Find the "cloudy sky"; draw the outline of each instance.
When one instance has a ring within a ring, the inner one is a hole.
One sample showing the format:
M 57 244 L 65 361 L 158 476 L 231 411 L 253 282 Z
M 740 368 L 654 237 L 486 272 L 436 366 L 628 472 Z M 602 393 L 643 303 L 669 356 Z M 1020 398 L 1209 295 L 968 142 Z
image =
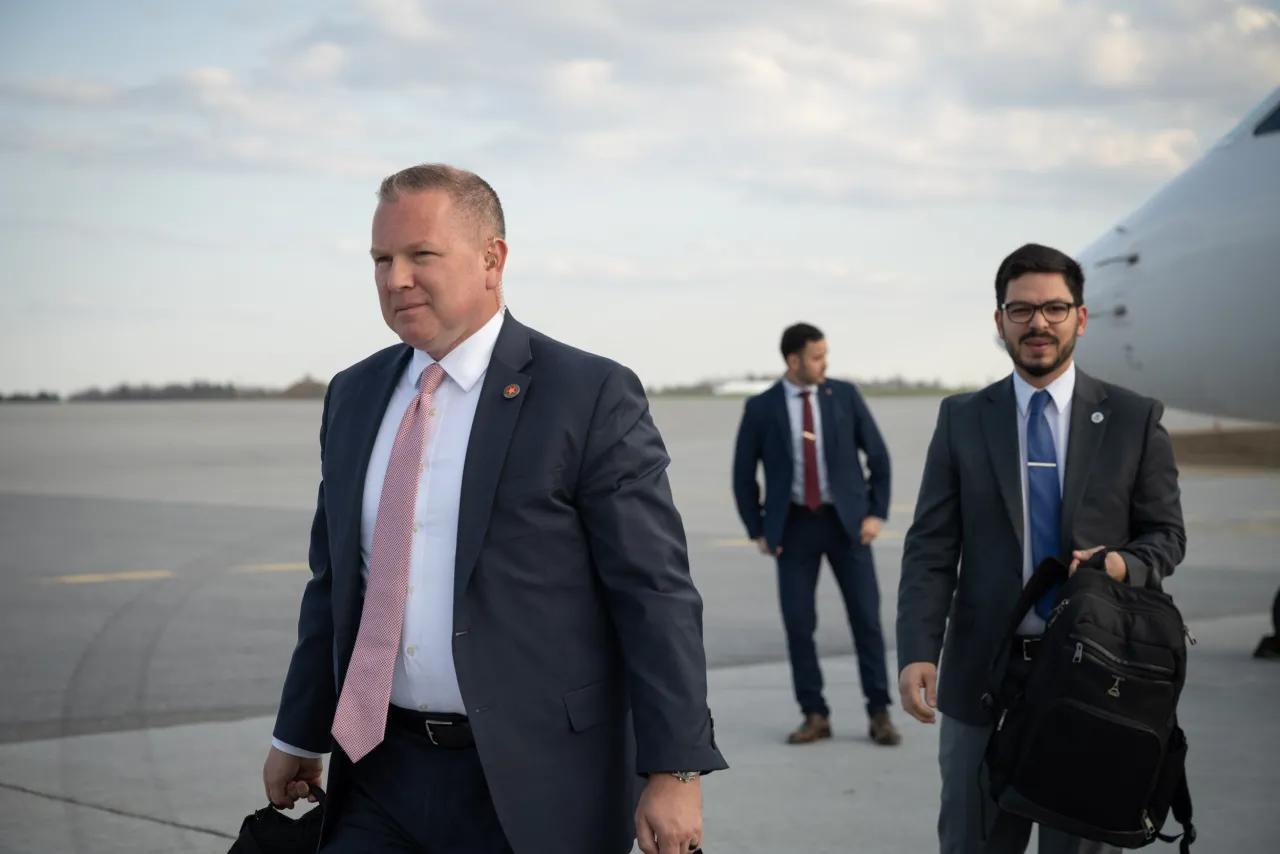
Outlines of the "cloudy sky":
M 444 161 L 476 170 L 494 183 L 506 207 L 511 253 L 504 289 L 513 314 L 547 333 L 631 364 L 650 385 L 779 368 L 776 340 L 785 324 L 805 318 L 828 332 L 834 374 L 976 382 L 1002 375 L 1008 364 L 991 339 L 992 275 L 1002 255 L 1029 239 L 1077 252 L 1208 148 L 1280 82 L 1280 13 L 1275 2 L 1048 0 L 724 0 L 226 0 L 0 1 L 0 390 L 75 390 L 96 384 L 205 380 L 274 385 L 332 373 L 395 339 L 380 321 L 367 251 L 374 190 L 382 175 L 418 161 Z

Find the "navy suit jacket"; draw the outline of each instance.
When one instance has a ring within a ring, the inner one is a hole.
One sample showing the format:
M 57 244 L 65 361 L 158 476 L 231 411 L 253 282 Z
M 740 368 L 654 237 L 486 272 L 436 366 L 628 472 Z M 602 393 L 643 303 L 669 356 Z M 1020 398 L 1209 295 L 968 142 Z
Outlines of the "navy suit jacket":
M 854 541 L 859 543 L 862 520 L 869 516 L 888 519 L 891 486 L 889 453 L 868 407 L 854 384 L 829 378 L 819 386 L 817 398 L 822 427 L 823 449 L 832 501 L 845 530 Z M 738 511 L 750 539 L 764 537 L 773 551 L 780 545 L 792 498 L 793 479 L 803 474 L 795 472 L 792 430 L 787 409 L 785 387 L 781 381 L 746 401 L 736 441 L 733 469 L 733 488 Z M 765 475 L 765 498 L 762 506 L 756 468 L 762 461 Z M 859 449 L 865 454 L 868 474 L 864 475 Z
M 571 850 L 630 852 L 642 772 L 719 770 L 728 767 L 716 746 L 708 703 L 700 596 L 690 577 L 685 534 L 668 485 L 669 459 L 636 374 L 619 364 L 559 343 L 517 322 L 507 314 L 483 383 L 463 472 L 455 573 L 453 658 L 496 811 L 517 854 Z M 329 734 L 361 618 L 360 533 L 363 486 L 372 446 L 393 388 L 411 356 L 411 347 L 397 344 L 334 376 L 325 398 L 320 434 L 322 476 L 310 542 L 311 578 L 302 597 L 297 643 L 286 678 L 274 733 L 281 741 L 318 752 L 341 751 Z M 340 798 L 342 762 L 330 767 L 331 804 Z M 520 387 L 514 398 L 503 395 L 510 383 Z

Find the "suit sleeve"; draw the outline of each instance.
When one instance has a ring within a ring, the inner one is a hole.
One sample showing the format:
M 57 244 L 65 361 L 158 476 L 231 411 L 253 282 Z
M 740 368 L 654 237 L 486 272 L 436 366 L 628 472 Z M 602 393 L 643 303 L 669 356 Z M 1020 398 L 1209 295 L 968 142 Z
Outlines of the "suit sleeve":
M 928 449 L 913 521 L 905 538 L 898 599 L 897 639 L 900 670 L 913 663 L 922 662 L 939 663 L 947 617 L 957 580 L 962 541 L 959 482 L 952 456 L 949 417 L 949 400 L 944 400 L 940 406 L 936 427 Z
M 868 472 L 869 498 L 868 515 L 884 520 L 888 520 L 891 498 L 891 464 L 889 452 L 872 414 L 861 394 L 855 388 L 852 393 L 855 415 L 857 422 L 858 447 L 865 453 Z
M 1177 468 L 1170 436 L 1162 423 L 1163 405 L 1158 401 L 1153 403 L 1145 427 L 1144 447 L 1130 503 L 1130 528 L 1132 535 L 1130 542 L 1117 550 L 1125 560 L 1129 583 L 1135 586 L 1159 588 L 1164 578 L 1172 574 L 1185 555 L 1186 537 L 1181 507 Z
M 303 592 L 297 630 L 298 638 L 285 680 L 273 735 L 273 743 L 289 752 L 301 755 L 317 755 L 330 752 L 332 744 L 330 732 L 337 702 L 333 668 L 333 624 L 331 603 L 332 567 L 329 553 L 324 483 L 322 478 L 318 491 L 317 506 L 311 530 L 309 561 L 312 575 Z M 330 395 L 334 386 L 332 382 L 325 396 L 320 429 L 320 442 L 322 467 L 325 450 Z
M 577 503 L 623 654 L 637 743 L 636 770 L 642 774 L 675 771 L 717 771 L 728 767 L 716 746 L 708 701 L 702 618 L 703 602 L 691 578 L 683 523 L 674 503 L 667 472 L 669 457 L 651 415 L 641 382 L 632 371 L 618 365 L 604 381 L 586 439 Z
M 732 486 L 738 512 L 750 539 L 758 539 L 764 535 L 763 511 L 757 474 L 757 470 L 760 457 L 760 436 L 756 415 L 749 400 L 744 406 L 741 420 L 736 438 L 732 472 Z

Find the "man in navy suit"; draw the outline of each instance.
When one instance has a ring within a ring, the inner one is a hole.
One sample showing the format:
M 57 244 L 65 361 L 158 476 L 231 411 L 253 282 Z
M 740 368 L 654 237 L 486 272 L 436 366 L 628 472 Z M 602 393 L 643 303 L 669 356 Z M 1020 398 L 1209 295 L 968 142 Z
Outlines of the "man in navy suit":
M 856 649 L 871 738 L 878 744 L 897 745 L 901 737 L 890 718 L 886 655 L 879 613 L 880 597 L 871 547 L 889 513 L 891 459 L 872 416 L 854 384 L 826 378 L 827 343 L 822 333 L 812 325 L 801 323 L 784 330 L 780 347 L 788 370 L 781 381 L 746 402 L 737 438 L 733 472 L 734 493 L 740 518 L 762 553 L 776 557 L 779 594 L 797 702 L 804 717 L 800 727 L 789 735 L 790 743 L 806 743 L 831 736 L 830 711 L 823 694 L 823 680 L 816 649 L 816 588 L 823 554 L 828 558 L 843 598 Z M 765 499 L 762 506 L 756 474 L 762 461 L 765 475 Z M 858 451 L 865 453 L 870 476 L 865 478 Z
M 320 428 L 321 480 L 310 545 L 311 578 L 302 596 L 298 633 L 263 774 L 269 800 L 289 808 L 321 780 L 321 755 L 332 752 L 321 854 L 431 851 L 440 854 L 546 854 L 631 851 L 634 839 L 646 854 L 687 854 L 702 843 L 701 774 L 724 768 L 708 707 L 701 599 L 690 578 L 685 536 L 666 475 L 669 459 L 636 374 L 615 362 L 570 347 L 520 324 L 501 304 L 501 277 L 508 251 L 502 209 L 492 187 L 471 172 L 425 164 L 390 176 L 382 184 L 371 233 L 374 277 L 384 319 L 402 341 L 340 372 L 328 386 Z

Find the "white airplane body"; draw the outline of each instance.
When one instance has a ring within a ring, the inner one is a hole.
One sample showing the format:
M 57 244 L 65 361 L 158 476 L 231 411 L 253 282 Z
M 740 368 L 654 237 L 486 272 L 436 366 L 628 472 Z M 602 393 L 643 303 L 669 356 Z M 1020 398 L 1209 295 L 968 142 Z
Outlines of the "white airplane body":
M 1077 345 L 1077 363 L 1092 375 L 1161 400 L 1166 406 L 1221 417 L 1280 423 L 1280 92 L 1278 88 L 1213 148 L 1123 221 L 1076 256 L 1084 271 L 1090 324 Z

